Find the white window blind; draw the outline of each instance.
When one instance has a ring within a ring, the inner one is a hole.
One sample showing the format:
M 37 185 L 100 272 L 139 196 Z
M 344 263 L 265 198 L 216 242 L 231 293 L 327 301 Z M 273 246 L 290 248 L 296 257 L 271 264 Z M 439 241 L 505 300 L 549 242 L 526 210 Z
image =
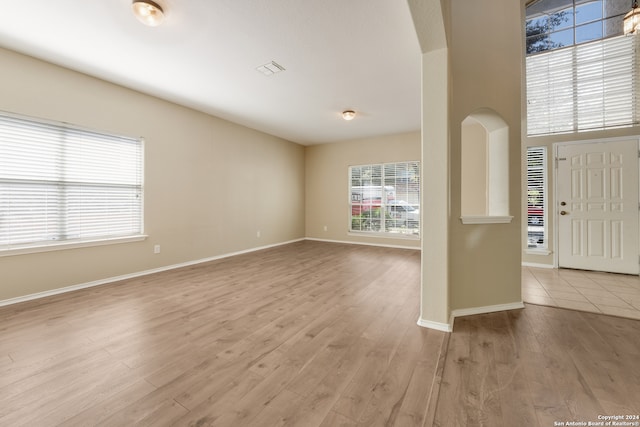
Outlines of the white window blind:
M 42 246 L 65 242 L 96 240 L 138 235 L 143 231 L 142 209 L 143 149 L 142 140 L 105 134 L 13 115 L 0 114 L 0 250 Z
M 527 98 L 527 131 L 529 136 L 612 128 L 637 124 L 640 111 L 636 94 L 638 63 L 637 47 L 638 43 L 638 36 L 621 36 L 528 56 L 526 60 Z
M 546 212 L 546 147 L 527 147 L 527 212 L 528 234 L 528 248 L 542 248 L 546 247 L 546 226 L 545 222 Z
M 349 167 L 350 183 L 350 204 L 351 214 L 350 231 L 357 232 L 410 235 L 418 236 L 420 229 L 420 162 L 401 162 L 395 163 L 355 166 Z

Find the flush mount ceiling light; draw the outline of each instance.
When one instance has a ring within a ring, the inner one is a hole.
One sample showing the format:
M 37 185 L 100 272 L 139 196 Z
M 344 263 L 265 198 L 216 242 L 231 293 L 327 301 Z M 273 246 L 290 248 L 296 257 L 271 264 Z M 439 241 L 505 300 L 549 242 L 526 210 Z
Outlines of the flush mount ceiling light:
M 631 11 L 628 12 L 624 17 L 623 22 L 623 26 L 624 34 L 627 35 L 631 34 L 635 34 L 640 27 L 640 9 L 636 0 L 634 0 Z
M 164 12 L 161 6 L 153 1 L 149 0 L 133 0 L 132 5 L 133 13 L 139 21 L 146 25 L 155 27 L 161 24 L 164 18 Z
M 342 118 L 347 121 L 353 120 L 354 119 L 356 114 L 355 111 L 351 110 L 346 110 L 342 112 Z

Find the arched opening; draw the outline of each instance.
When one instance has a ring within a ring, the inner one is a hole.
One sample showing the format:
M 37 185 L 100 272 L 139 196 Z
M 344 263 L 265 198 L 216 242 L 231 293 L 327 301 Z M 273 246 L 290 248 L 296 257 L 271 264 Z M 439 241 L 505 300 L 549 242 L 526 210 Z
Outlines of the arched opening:
M 501 223 L 510 222 L 513 217 L 509 215 L 509 195 L 508 164 L 509 128 L 505 121 L 494 110 L 483 108 L 475 111 L 464 119 L 461 126 L 461 218 L 464 224 L 481 223 Z

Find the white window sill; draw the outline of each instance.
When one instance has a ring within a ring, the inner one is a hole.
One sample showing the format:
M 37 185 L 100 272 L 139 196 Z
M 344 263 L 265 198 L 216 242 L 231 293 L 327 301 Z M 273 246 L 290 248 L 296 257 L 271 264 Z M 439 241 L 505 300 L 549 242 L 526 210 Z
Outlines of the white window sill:
M 539 255 L 546 256 L 551 254 L 552 252 L 549 250 L 545 248 L 530 248 L 532 249 L 527 249 L 526 248 L 525 253 L 529 255 Z
M 54 242 L 46 244 L 42 244 L 37 246 L 17 246 L 6 249 L 0 249 L 0 257 L 46 252 L 78 248 L 98 246 L 117 244 L 127 243 L 131 242 L 142 241 L 146 239 L 148 235 L 135 235 L 123 237 L 102 239 L 77 241 L 58 242 Z
M 513 216 L 461 216 L 460 218 L 463 224 L 491 224 L 510 223 L 512 222 Z
M 421 240 L 419 235 L 412 234 L 390 233 L 358 231 L 349 231 L 348 234 L 350 236 L 366 237 L 379 238 L 403 239 L 410 240 Z

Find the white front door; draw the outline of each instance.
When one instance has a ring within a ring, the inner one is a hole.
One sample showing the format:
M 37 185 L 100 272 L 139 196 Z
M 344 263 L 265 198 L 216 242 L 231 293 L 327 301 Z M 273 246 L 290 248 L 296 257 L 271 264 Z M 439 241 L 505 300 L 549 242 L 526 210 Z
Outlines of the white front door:
M 557 197 L 556 212 L 558 219 L 558 261 L 560 267 L 633 274 L 639 274 L 639 256 L 638 139 L 559 145 L 557 151 Z

